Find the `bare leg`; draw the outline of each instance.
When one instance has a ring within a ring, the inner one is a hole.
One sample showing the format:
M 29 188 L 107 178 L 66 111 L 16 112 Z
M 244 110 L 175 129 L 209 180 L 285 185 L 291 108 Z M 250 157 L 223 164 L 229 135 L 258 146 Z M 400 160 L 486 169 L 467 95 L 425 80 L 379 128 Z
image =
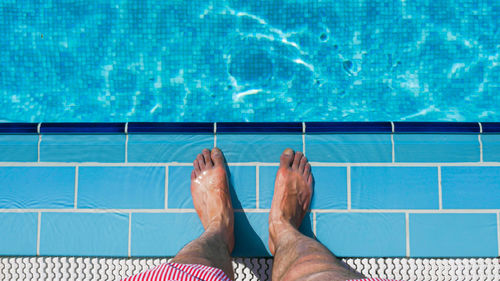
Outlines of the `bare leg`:
M 193 164 L 194 169 L 191 175 L 191 190 L 194 206 L 201 221 L 204 227 L 205 231 L 201 236 L 181 249 L 172 262 L 184 264 L 199 264 L 219 268 L 225 272 L 228 277 L 234 280 L 234 276 L 230 254 L 234 247 L 234 216 L 230 196 L 226 170 L 224 160 L 222 153 L 217 147 L 211 150 L 205 149 L 197 157 Z
M 312 194 L 312 179 L 311 168 L 305 156 L 300 152 L 295 153 L 290 149 L 286 149 L 281 156 L 279 169 L 276 177 L 274 194 L 269 219 L 269 229 L 270 235 L 269 244 L 270 250 L 274 257 L 272 279 L 276 281 L 287 280 L 344 280 L 364 278 L 364 276 L 350 268 L 338 259 L 325 247 L 315 240 L 301 234 L 298 229 L 309 207 Z

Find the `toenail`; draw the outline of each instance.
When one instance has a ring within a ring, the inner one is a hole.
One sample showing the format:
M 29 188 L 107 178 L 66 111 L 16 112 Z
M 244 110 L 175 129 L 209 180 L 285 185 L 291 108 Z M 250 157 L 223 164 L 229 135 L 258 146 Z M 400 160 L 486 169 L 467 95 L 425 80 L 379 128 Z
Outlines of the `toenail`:
M 289 148 L 285 149 L 283 153 L 287 155 L 292 155 L 293 154 L 293 150 Z

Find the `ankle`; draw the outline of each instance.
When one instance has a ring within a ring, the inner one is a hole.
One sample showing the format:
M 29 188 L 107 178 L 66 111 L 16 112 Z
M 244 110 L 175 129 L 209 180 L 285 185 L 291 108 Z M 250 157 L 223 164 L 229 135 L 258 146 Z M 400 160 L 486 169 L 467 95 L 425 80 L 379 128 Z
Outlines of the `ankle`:
M 273 242 L 275 246 L 276 249 L 284 242 L 289 240 L 291 236 L 293 238 L 298 231 L 296 227 L 290 222 L 286 220 L 282 219 L 278 219 L 280 220 L 274 220 L 270 222 L 269 227 L 270 238 Z
M 229 227 L 226 225 L 222 223 L 218 222 L 214 222 L 209 225 L 205 231 L 207 233 L 209 233 L 219 238 L 227 247 L 229 253 L 231 253 L 234 247 L 234 231 L 233 227 Z

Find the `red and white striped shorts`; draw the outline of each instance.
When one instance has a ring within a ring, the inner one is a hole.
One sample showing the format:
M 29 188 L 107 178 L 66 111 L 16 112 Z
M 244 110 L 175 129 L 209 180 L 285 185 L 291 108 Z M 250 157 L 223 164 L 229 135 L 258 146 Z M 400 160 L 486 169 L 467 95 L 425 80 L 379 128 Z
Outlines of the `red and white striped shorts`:
M 135 275 L 122 280 L 123 281 L 231 281 L 221 269 L 197 264 L 164 263 L 153 268 Z
M 122 280 L 123 281 L 231 281 L 221 269 L 197 264 L 164 263 L 153 268 Z M 373 278 L 369 278 L 365 279 L 358 279 L 357 281 L 394 281 L 392 280 Z M 350 280 L 355 281 L 357 280 Z

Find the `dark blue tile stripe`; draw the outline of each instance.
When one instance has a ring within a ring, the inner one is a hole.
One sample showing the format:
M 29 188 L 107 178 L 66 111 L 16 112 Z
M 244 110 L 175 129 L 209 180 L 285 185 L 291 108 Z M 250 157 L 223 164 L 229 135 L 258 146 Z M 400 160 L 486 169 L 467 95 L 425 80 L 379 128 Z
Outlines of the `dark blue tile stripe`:
M 482 129 L 483 133 L 500 133 L 500 122 L 481 122 Z
M 130 122 L 126 127 L 126 123 L 41 123 L 40 133 L 125 133 L 126 129 L 128 133 L 213 133 L 214 123 L 193 122 L 189 123 L 177 122 Z M 306 122 L 306 133 L 392 133 L 391 122 Z M 394 122 L 394 133 L 480 133 L 479 123 L 475 122 Z M 302 122 L 222 122 L 217 124 L 217 133 L 303 133 Z M 38 123 L 0 123 L 0 134 L 37 134 Z M 500 133 L 500 122 L 481 122 L 483 133 Z
M 40 130 L 41 133 L 125 133 L 125 123 L 42 123 Z
M 390 122 L 306 122 L 306 133 L 392 133 L 392 127 Z
M 475 122 L 394 122 L 395 130 L 396 133 L 479 133 L 480 131 L 479 123 Z
M 203 122 L 145 122 L 129 122 L 127 133 L 213 133 L 214 129 L 213 123 Z
M 37 128 L 38 124 L 36 123 L 0 123 L 0 133 L 21 134 L 37 134 Z
M 303 129 L 302 127 L 302 123 L 298 122 L 254 122 L 250 123 L 240 122 L 224 122 L 222 123 L 217 123 L 217 133 L 302 133 Z

